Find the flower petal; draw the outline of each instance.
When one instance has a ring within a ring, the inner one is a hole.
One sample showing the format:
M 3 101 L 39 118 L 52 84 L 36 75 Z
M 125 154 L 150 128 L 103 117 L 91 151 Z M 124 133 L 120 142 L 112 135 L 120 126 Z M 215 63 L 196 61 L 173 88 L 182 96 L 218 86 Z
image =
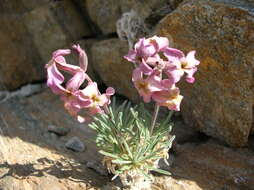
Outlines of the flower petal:
M 83 49 L 77 44 L 78 45 L 73 45 L 72 48 L 76 51 L 78 52 L 79 56 L 79 62 L 80 66 L 83 70 L 85 72 L 87 71 L 88 61 L 87 55 Z
M 157 52 L 160 51 L 164 51 L 162 50 L 169 46 L 169 42 L 168 38 L 164 37 L 152 36 L 154 37 L 147 39 L 150 40 L 151 43 L 155 43 L 154 45 L 156 46 Z
M 142 61 L 139 65 L 140 70 L 146 75 L 150 75 L 153 71 L 153 69 L 147 64 L 146 63 L 143 59 Z
M 184 58 L 185 56 L 183 52 L 177 49 L 173 48 L 170 48 L 168 47 L 164 49 L 164 54 L 168 59 L 168 60 L 173 62 L 180 59 Z
M 96 97 L 99 93 L 98 89 L 97 84 L 96 82 L 91 82 L 93 83 L 89 83 L 86 88 L 80 91 L 81 93 L 82 98 L 92 98 L 93 95 L 96 95 Z
M 134 82 L 138 80 L 142 79 L 142 72 L 140 68 L 135 68 L 137 69 L 134 69 L 132 76 L 132 81 Z
M 86 76 L 83 70 L 81 70 L 78 72 L 67 82 L 66 87 L 67 89 L 71 91 L 75 91 L 79 89 L 79 88 L 85 80 Z
M 182 69 L 168 68 L 165 72 L 168 77 L 169 80 L 173 82 L 171 83 L 176 83 L 180 81 L 181 77 L 184 75 L 184 71 Z
M 60 84 L 64 81 L 64 77 L 59 71 L 57 68 L 55 63 L 49 62 L 51 63 L 47 64 L 46 69 L 47 67 L 47 75 L 48 79 L 52 79 L 53 80 L 57 83 L 61 83 Z
M 136 58 L 137 54 L 134 50 L 129 50 L 128 54 L 124 56 L 125 59 L 131 62 L 135 63 L 136 62 Z
M 59 56 L 62 56 L 67 55 L 71 53 L 71 50 L 69 49 L 61 49 L 54 51 L 52 54 L 52 58 L 54 59 Z
M 95 106 L 90 108 L 89 109 L 89 113 L 92 115 L 94 115 L 98 113 L 103 113 L 104 112 L 99 106 Z
M 106 90 L 106 94 L 107 96 L 111 96 L 115 94 L 115 92 L 114 88 L 110 87 L 109 86 Z
M 195 57 L 195 55 L 196 51 L 191 51 L 187 54 L 186 59 L 188 65 L 185 67 L 190 68 L 191 68 L 195 67 L 200 64 L 200 60 L 199 62 Z
M 47 86 L 51 89 L 53 93 L 61 95 L 65 95 L 63 94 L 69 93 L 65 88 L 61 86 L 62 85 L 54 80 L 55 79 L 49 78 L 47 81 Z
M 194 83 L 195 82 L 195 78 L 193 76 L 196 71 L 197 71 L 197 68 L 195 67 L 191 69 L 186 70 L 188 69 L 185 70 L 186 74 L 187 72 L 186 81 L 190 83 Z

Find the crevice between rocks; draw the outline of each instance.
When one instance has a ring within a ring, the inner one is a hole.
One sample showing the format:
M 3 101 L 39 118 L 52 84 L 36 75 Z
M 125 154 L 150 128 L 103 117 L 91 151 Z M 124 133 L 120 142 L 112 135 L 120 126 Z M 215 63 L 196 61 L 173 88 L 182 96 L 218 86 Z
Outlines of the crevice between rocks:
M 12 91 L 7 91 L 9 90 L 4 91 L 0 91 L 0 104 L 10 99 L 10 98 L 17 97 L 28 97 L 33 95 L 39 93 L 45 89 L 46 89 L 46 85 L 44 81 L 42 82 L 30 83 L 20 86 L 21 87 L 17 89 Z

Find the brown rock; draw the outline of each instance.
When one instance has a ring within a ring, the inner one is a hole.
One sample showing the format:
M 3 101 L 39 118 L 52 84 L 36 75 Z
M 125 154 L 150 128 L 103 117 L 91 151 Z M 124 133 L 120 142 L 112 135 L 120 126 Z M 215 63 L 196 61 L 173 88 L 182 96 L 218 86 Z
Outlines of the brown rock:
M 25 83 L 42 79 L 45 75 L 42 62 L 39 55 L 27 31 L 20 18 L 20 17 L 12 15 L 2 15 L 0 18 L 0 25 L 2 26 L 0 30 L 0 45 L 1 49 L 0 54 L 0 90 L 14 89 Z M 36 60 L 37 64 L 33 64 Z
M 253 101 L 253 84 L 254 30 L 254 17 L 248 4 L 240 4 L 236 5 L 229 2 L 204 0 L 196 1 L 187 1 L 180 6 L 173 12 L 160 22 L 157 31 L 157 35 L 166 36 L 173 42 L 173 46 L 186 51 L 197 50 L 197 57 L 201 62 L 199 69 L 196 75 L 196 81 L 193 85 L 183 82 L 179 85 L 185 98 L 182 105 L 182 113 L 186 123 L 199 129 L 209 135 L 222 140 L 233 146 L 243 146 L 247 143 L 253 119 L 252 113 Z
M 187 143 L 180 146 L 179 151 L 176 155 L 175 160 L 172 165 L 170 171 L 173 174 L 172 177 L 179 180 L 183 179 L 183 182 L 193 182 L 201 188 L 199 189 L 210 190 L 226 189 L 235 190 L 246 189 L 250 190 L 254 189 L 254 174 L 253 170 L 254 162 L 254 155 L 253 151 L 246 149 L 234 149 L 223 146 L 217 142 L 211 140 L 205 143 L 197 145 L 196 143 Z
M 133 67 L 132 63 L 126 61 L 126 60 L 122 57 L 128 53 L 128 47 L 127 43 L 122 41 L 118 39 L 110 39 L 108 40 L 101 41 L 93 44 L 93 46 L 91 50 L 92 54 L 92 59 L 94 66 L 94 68 L 104 82 L 109 86 L 111 86 L 116 89 L 117 92 L 133 100 L 137 100 L 138 96 L 137 97 L 137 92 L 133 85 L 131 81 Z
M 44 67 L 45 63 L 49 60 L 53 51 L 59 48 L 63 48 L 69 45 L 72 41 L 91 34 L 90 30 L 79 13 L 78 13 L 70 0 L 66 0 L 57 2 L 51 2 L 43 0 L 36 4 L 37 1 L 30 0 L 27 2 L 21 1 L 9 1 L 0 5 L 0 17 L 0 22 L 1 26 L 0 31 L 0 46 L 2 50 L 0 52 L 0 90 L 13 90 L 24 84 L 45 79 L 46 76 Z
M 169 0 L 170 5 L 172 9 L 176 9 L 178 6 L 183 0 Z
M 2 0 L 0 6 L 0 14 L 14 14 L 12 15 L 18 14 L 22 14 L 40 6 L 47 4 L 51 1 L 49 0 L 39 0 L 41 1 L 33 0 L 11 0 L 13 1 L 6 0 Z
M 154 0 L 148 0 L 144 2 L 132 0 L 106 0 L 108 1 L 102 0 L 86 0 L 85 3 L 89 15 L 91 20 L 95 23 L 102 32 L 103 34 L 107 34 L 116 32 L 116 21 L 120 18 L 123 13 L 128 12 L 132 9 L 138 13 L 139 15 L 145 19 L 147 17 L 154 11 L 159 8 L 167 5 L 167 1 L 165 0 L 160 1 Z M 82 4 L 81 1 L 80 4 Z
M 78 13 L 73 4 L 68 0 L 63 0 L 65 1 L 53 2 L 51 3 L 33 10 L 34 11 L 29 12 L 24 15 L 24 22 L 32 39 L 32 40 L 45 63 L 50 57 L 52 52 L 58 48 L 62 48 L 67 45 L 76 40 L 80 39 L 81 37 L 91 35 L 91 31 L 86 24 L 83 19 Z
M 95 144 L 92 139 L 94 138 L 94 132 L 84 124 L 80 124 L 71 117 L 63 108 L 63 104 L 60 98 L 48 91 L 25 98 L 20 98 L 14 97 L 1 104 L 0 109 L 0 189 L 7 190 L 48 190 L 46 189 L 65 190 L 69 189 L 78 190 L 87 190 L 94 186 L 101 186 L 106 183 L 108 179 L 87 168 L 84 163 L 92 160 L 97 162 L 101 161 L 102 157 L 98 152 Z M 85 142 L 87 148 L 86 152 L 75 152 L 67 151 L 64 146 L 65 142 L 72 136 L 77 136 Z M 53 124 L 67 129 L 72 127 L 72 130 L 65 136 L 53 138 L 47 130 L 48 124 Z

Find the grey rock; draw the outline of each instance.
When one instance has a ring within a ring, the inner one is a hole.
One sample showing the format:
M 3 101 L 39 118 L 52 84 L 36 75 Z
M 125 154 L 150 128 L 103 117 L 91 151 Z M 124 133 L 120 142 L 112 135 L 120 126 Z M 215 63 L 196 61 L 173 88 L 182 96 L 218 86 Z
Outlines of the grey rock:
M 73 137 L 66 142 L 65 146 L 66 148 L 76 152 L 83 152 L 85 150 L 85 146 L 83 142 L 77 137 L 75 137 L 77 136 Z
M 70 131 L 70 129 L 68 128 L 61 127 L 53 125 L 49 125 L 48 127 L 48 131 L 54 133 L 59 136 L 63 136 L 67 135 Z
M 143 19 L 147 18 L 153 11 L 158 9 L 168 4 L 167 0 L 148 0 L 144 2 L 140 1 L 130 0 L 106 0 L 108 1 L 102 0 L 86 0 L 79 3 L 82 4 L 80 5 L 85 4 L 87 12 L 93 22 L 96 24 L 103 34 L 107 34 L 116 32 L 116 23 L 123 13 L 129 12 L 132 10 L 136 11 Z
M 105 167 L 100 163 L 92 161 L 88 161 L 86 165 L 86 167 L 92 169 L 98 173 L 99 174 L 103 176 L 108 176 L 108 173 Z

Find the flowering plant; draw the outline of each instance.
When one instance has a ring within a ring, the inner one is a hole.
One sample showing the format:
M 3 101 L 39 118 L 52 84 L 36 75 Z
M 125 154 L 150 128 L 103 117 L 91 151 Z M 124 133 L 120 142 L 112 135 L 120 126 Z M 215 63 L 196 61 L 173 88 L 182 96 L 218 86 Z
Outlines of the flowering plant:
M 140 39 L 124 58 L 134 63 L 135 67 L 132 78 L 135 87 L 146 104 L 152 100 L 155 102 L 155 109 L 152 116 L 146 109 L 143 104 L 132 107 L 130 103 L 125 102 L 117 106 L 115 98 L 111 104 L 110 98 L 116 91 L 111 87 L 107 88 L 105 93 L 101 94 L 96 84 L 86 73 L 88 61 L 85 51 L 81 49 L 79 45 L 75 45 L 71 48 L 79 55 L 79 66 L 67 64 L 64 57 L 72 52 L 68 49 L 64 49 L 53 52 L 52 58 L 46 66 L 48 76 L 47 85 L 52 89 L 53 93 L 58 94 L 64 102 L 64 106 L 72 116 L 76 117 L 79 122 L 90 121 L 89 126 L 97 132 L 96 142 L 101 154 L 104 155 L 103 163 L 112 174 L 120 177 L 123 184 L 128 185 L 133 189 L 149 188 L 152 177 L 148 172 L 152 170 L 165 174 L 170 174 L 169 172 L 159 169 L 158 162 L 162 157 L 167 164 L 168 151 L 171 147 L 174 136 L 169 136 L 172 126 L 169 119 L 174 111 L 180 111 L 180 104 L 183 98 L 178 87 L 176 87 L 176 83 L 180 81 L 181 77 L 186 73 L 186 81 L 192 84 L 195 80 L 193 76 L 197 69 L 196 66 L 200 63 L 195 58 L 195 51 L 190 51 L 186 57 L 182 51 L 169 47 L 169 42 L 167 38 L 155 36 L 147 39 L 144 38 Z M 171 111 L 168 117 L 161 123 L 156 122 L 160 106 L 166 107 Z M 59 70 L 69 73 L 71 77 L 64 87 L 64 77 Z M 86 110 L 82 116 L 79 114 L 81 110 Z M 80 89 L 85 82 L 86 88 Z

